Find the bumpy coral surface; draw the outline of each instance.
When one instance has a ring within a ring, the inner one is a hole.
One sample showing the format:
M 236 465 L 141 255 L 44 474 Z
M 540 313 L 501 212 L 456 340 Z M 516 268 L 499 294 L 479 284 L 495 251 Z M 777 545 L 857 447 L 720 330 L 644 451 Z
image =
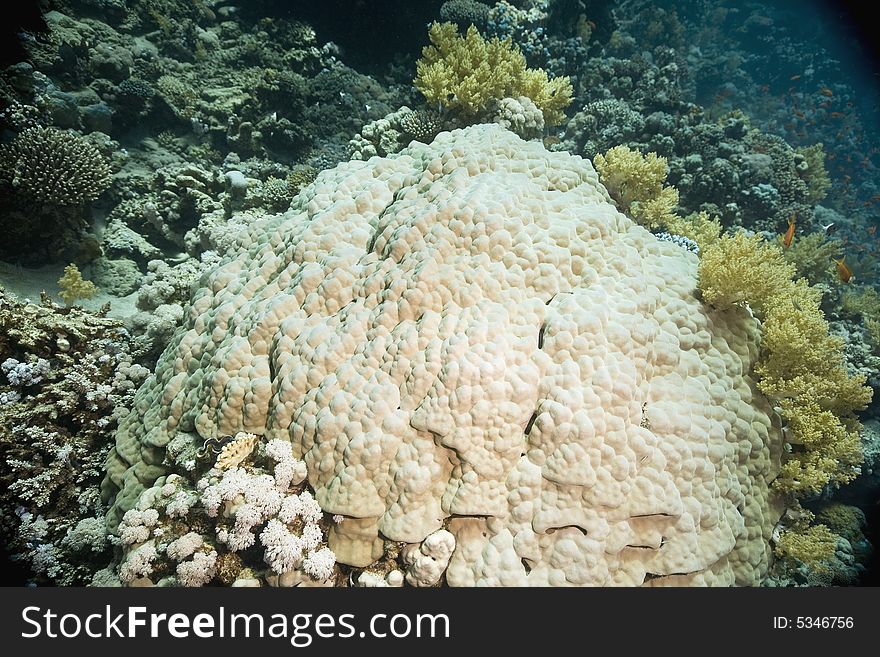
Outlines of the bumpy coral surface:
M 177 334 L 120 426 L 104 486 L 111 527 L 166 470 L 165 446 L 181 432 L 197 432 L 202 439 L 245 432 L 291 442 L 323 511 L 339 517 L 327 540 L 339 562 L 364 567 L 380 559 L 388 540 L 416 544 L 443 527 L 456 542 L 445 576 L 449 585 L 582 585 L 755 584 L 767 570 L 770 533 L 778 518 L 768 486 L 778 471 L 782 440 L 768 405 L 749 376 L 757 351 L 757 323 L 744 308 L 717 314 L 695 297 L 697 256 L 672 243 L 658 240 L 615 209 L 589 161 L 524 141 L 495 125 L 482 125 L 439 135 L 431 145 L 416 143 L 392 158 L 348 162 L 320 174 L 283 215 L 256 220 L 192 299 L 185 329 Z

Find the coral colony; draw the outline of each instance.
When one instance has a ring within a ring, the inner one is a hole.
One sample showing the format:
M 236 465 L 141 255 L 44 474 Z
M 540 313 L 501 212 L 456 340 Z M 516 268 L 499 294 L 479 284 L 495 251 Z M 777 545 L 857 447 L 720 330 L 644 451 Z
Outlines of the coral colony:
M 0 535 L 20 583 L 67 586 L 823 586 L 859 584 L 866 576 L 880 488 L 880 424 L 873 392 L 880 384 L 880 302 L 877 257 L 877 91 L 834 63 L 833 41 L 798 42 L 792 21 L 814 20 L 757 2 L 735 13 L 723 2 L 517 0 L 416 3 L 422 46 L 383 56 L 323 37 L 320 9 L 297 15 L 206 0 L 66 0 L 53 3 L 38 39 L 20 35 L 27 56 L 0 71 L 0 423 Z

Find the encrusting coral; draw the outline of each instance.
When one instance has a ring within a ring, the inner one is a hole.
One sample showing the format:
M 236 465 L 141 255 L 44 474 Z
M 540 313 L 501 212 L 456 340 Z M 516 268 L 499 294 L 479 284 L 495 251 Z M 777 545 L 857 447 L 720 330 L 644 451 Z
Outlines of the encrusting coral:
M 544 70 L 527 68 L 524 54 L 508 39 L 484 39 L 472 24 L 461 37 L 455 24 L 434 22 L 429 29 L 431 44 L 423 49 L 422 57 L 417 63 L 417 73 L 414 83 L 430 105 L 460 112 L 464 121 L 475 121 L 485 116 L 494 102 L 505 98 L 523 96 L 528 98 L 541 110 L 546 125 L 557 125 L 565 119 L 563 111 L 572 101 L 572 88 L 568 77 L 549 78 Z

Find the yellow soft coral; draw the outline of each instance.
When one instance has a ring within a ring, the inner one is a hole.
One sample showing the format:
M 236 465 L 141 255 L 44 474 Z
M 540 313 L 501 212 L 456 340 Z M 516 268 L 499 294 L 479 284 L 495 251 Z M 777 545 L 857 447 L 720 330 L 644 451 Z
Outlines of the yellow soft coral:
M 59 295 L 68 306 L 80 299 L 91 299 L 97 292 L 97 287 L 90 281 L 84 280 L 78 267 L 73 263 L 64 268 L 64 275 L 57 281 L 60 288 Z
M 676 218 L 673 211 L 679 200 L 678 191 L 673 187 L 664 186 L 668 171 L 667 160 L 652 152 L 645 155 L 626 146 L 618 146 L 594 157 L 594 164 L 602 182 L 622 212 L 629 214 L 641 224 L 651 229 L 664 228 Z
M 413 83 L 431 105 L 436 104 L 460 112 L 464 120 L 476 120 L 489 110 L 492 102 L 507 97 L 527 96 L 542 111 L 546 125 L 557 125 L 565 120 L 563 110 L 571 103 L 573 91 L 568 77 L 549 79 L 545 70 L 527 68 L 525 58 L 516 46 L 508 39 L 484 39 L 473 25 L 469 27 L 464 37 L 460 36 L 456 24 L 434 22 L 429 29 L 431 44 L 423 49 L 422 57 L 417 63 L 417 75 Z
M 841 305 L 844 312 L 851 315 L 861 315 L 863 322 L 876 351 L 880 352 L 880 295 L 875 288 L 865 286 L 861 288 L 847 291 L 843 296 Z
M 693 213 L 685 217 L 673 216 L 665 227 L 668 232 L 688 238 L 696 243 L 701 253 L 709 248 L 720 236 L 722 229 L 720 222 L 717 218 L 710 216 L 705 210 L 698 213 Z
M 824 525 L 819 524 L 797 531 L 787 531 L 782 533 L 775 550 L 777 556 L 788 561 L 795 567 L 801 563 L 814 570 L 823 571 L 830 567 L 826 563 L 834 558 L 839 537 Z
M 846 370 L 842 340 L 830 335 L 828 325 L 820 308 L 821 293 L 802 279 L 794 282 L 795 266 L 786 262 L 781 250 L 758 237 L 739 234 L 723 236 L 703 252 L 698 272 L 704 300 L 721 309 L 737 305 L 748 306 L 762 322 L 761 356 L 755 367 L 759 390 L 778 403 L 778 409 L 787 424 L 786 439 L 792 451 L 774 483 L 777 490 L 795 495 L 815 494 L 828 484 L 842 484 L 854 478 L 863 459 L 858 434 L 860 426 L 854 414 L 870 402 L 872 393 L 863 376 L 850 376 Z
M 785 256 L 787 260 L 796 266 L 798 275 L 806 278 L 812 283 L 831 282 L 837 271 L 832 260 L 839 259 L 842 255 L 842 246 L 839 240 L 827 240 L 824 233 L 819 232 L 802 236 L 798 239 L 794 239 L 785 251 Z
M 699 284 L 705 301 L 720 309 L 726 309 L 736 305 L 749 305 L 758 317 L 762 316 L 767 302 L 782 291 L 788 289 L 796 268 L 785 261 L 781 249 L 765 243 L 760 236 L 750 236 L 740 232 L 733 235 L 724 235 L 702 253 L 698 272 Z

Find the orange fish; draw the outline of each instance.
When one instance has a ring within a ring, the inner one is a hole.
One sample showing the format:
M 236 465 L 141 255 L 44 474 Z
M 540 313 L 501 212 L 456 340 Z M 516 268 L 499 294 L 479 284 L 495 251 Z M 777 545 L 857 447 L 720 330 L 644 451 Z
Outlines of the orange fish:
M 788 221 L 788 228 L 785 234 L 784 234 L 782 242 L 784 247 L 786 248 L 790 247 L 793 241 L 794 234 L 795 230 L 795 224 L 796 214 L 792 214 Z
M 840 279 L 844 283 L 849 283 L 853 278 L 853 273 L 851 269 L 845 264 L 845 256 L 839 260 L 834 259 Z
M 827 97 L 833 97 L 833 93 L 832 90 L 826 87 L 822 87 L 819 91 L 821 94 Z
M 797 110 L 794 110 L 793 112 L 795 116 L 796 116 L 801 119 L 805 119 L 807 117 L 803 113 Z
M 830 115 L 832 118 L 839 119 L 844 117 L 844 114 L 840 112 L 831 112 Z

